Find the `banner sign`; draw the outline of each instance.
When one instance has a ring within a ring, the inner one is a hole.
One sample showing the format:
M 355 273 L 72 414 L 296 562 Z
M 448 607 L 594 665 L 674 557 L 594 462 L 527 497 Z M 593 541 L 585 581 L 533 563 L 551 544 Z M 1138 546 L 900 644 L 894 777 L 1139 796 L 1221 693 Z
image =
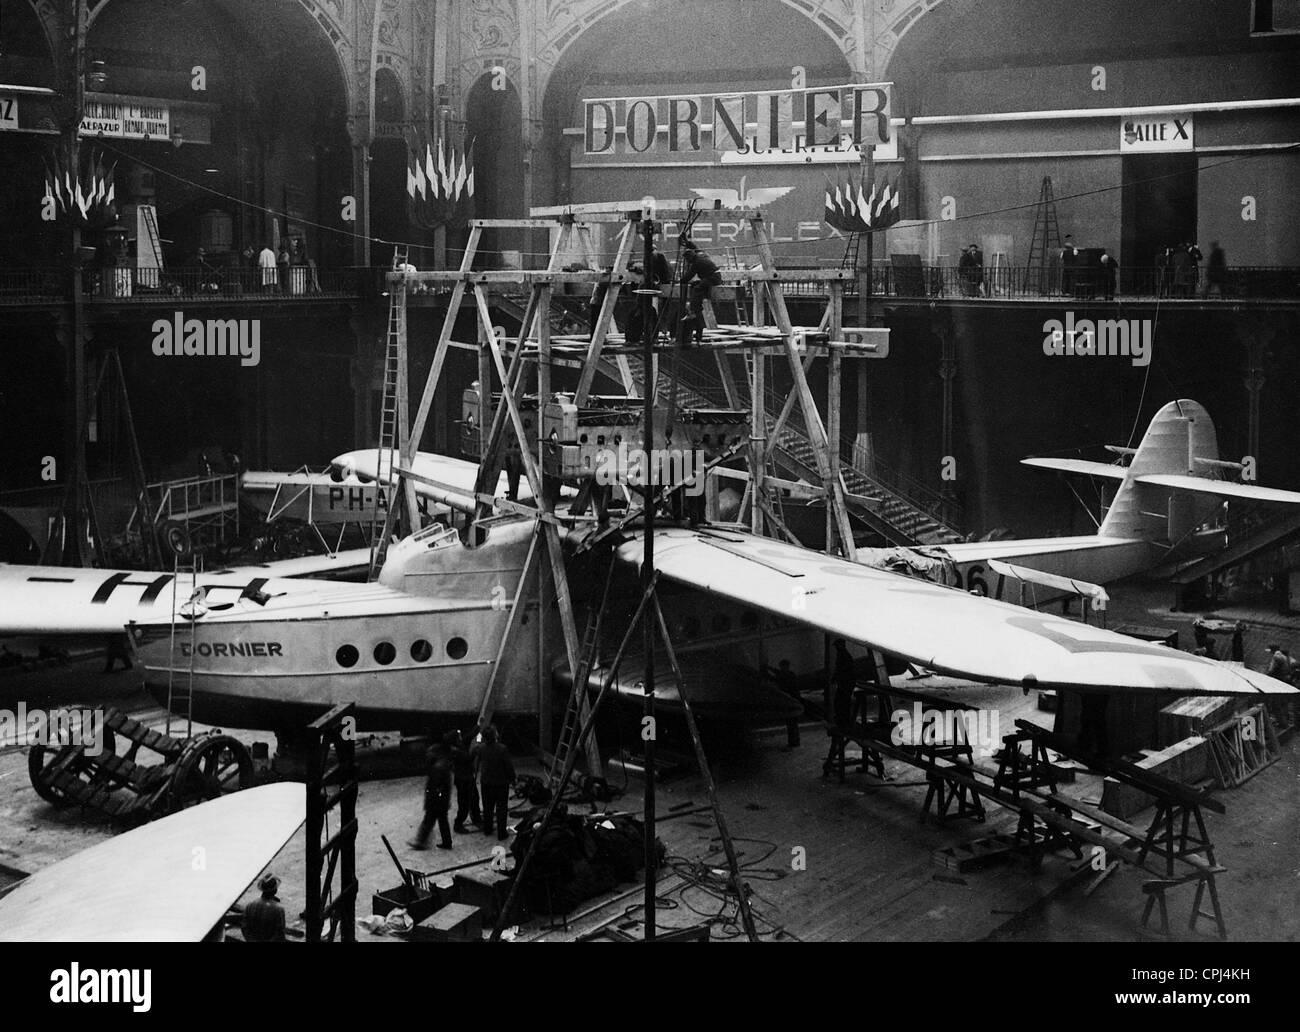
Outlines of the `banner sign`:
M 52 108 L 52 97 L 46 93 L 19 89 L 6 90 L 0 87 L 0 132 L 18 132 L 55 135 L 59 132 Z
M 734 155 L 832 151 L 847 155 L 866 145 L 890 144 L 891 82 L 738 93 L 584 99 L 584 150 L 586 154 L 659 154 L 736 160 Z
M 1173 115 L 1124 116 L 1120 120 L 1120 152 L 1125 153 L 1192 151 L 1194 146 L 1194 126 L 1192 113 Z
M 141 99 L 115 100 L 86 99 L 85 112 L 80 129 L 81 136 L 101 136 L 125 139 L 154 139 L 169 140 L 171 136 L 171 122 L 169 108 L 165 103 Z

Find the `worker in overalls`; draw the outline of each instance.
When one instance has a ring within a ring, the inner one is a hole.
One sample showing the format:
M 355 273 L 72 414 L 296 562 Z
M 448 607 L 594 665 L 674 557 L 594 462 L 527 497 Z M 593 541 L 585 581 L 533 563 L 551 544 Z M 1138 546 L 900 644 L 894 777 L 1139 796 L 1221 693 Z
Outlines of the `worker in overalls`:
M 703 342 L 704 320 L 703 303 L 706 298 L 711 298 L 713 288 L 723 283 L 717 264 L 691 240 L 686 238 L 682 243 L 683 268 L 681 282 L 689 285 L 691 313 L 683 319 L 683 325 L 688 327 L 688 337 L 692 330 L 696 344 Z

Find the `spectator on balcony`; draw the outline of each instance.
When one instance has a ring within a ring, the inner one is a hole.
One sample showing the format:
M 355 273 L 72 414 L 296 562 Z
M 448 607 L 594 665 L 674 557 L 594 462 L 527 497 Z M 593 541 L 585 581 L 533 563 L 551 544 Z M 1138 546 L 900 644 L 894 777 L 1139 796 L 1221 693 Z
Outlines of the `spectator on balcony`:
M 261 283 L 263 291 L 268 293 L 274 291 L 277 283 L 277 270 L 276 255 L 268 242 L 258 254 L 257 264 L 261 272 Z
M 200 246 L 192 260 L 194 267 L 197 271 L 197 278 L 198 288 L 201 293 L 217 293 L 221 289 L 218 281 L 217 270 L 208 262 L 205 249 Z
M 1191 279 L 1191 293 L 1200 293 L 1200 264 L 1204 257 L 1202 253 L 1195 242 L 1191 242 L 1186 245 L 1190 261 L 1192 281 Z
M 1101 283 L 1104 300 L 1113 300 L 1115 295 L 1118 275 L 1118 262 L 1104 249 L 1099 259 L 1101 270 Z
M 1157 297 L 1164 296 L 1169 292 L 1172 273 L 1172 247 L 1166 246 L 1155 258 L 1156 292 Z
M 1067 234 L 1064 240 L 1062 250 L 1060 254 L 1062 293 L 1069 296 L 1074 292 L 1078 252 L 1072 236 Z
M 279 272 L 279 280 L 281 291 L 287 294 L 290 290 L 291 257 L 287 240 L 281 243 L 277 259 L 277 264 Z
M 1218 241 L 1212 241 L 1210 254 L 1208 259 L 1206 273 L 1206 297 L 1213 292 L 1222 298 L 1224 291 L 1224 286 L 1226 279 L 1226 257 Z
M 982 253 L 975 244 L 969 244 L 962 252 L 959 262 L 959 273 L 963 295 L 968 296 L 980 296 L 984 275 Z
M 1180 297 L 1190 296 L 1195 279 L 1195 273 L 1190 243 L 1185 243 L 1180 246 L 1173 248 L 1170 260 L 1172 271 L 1172 295 Z

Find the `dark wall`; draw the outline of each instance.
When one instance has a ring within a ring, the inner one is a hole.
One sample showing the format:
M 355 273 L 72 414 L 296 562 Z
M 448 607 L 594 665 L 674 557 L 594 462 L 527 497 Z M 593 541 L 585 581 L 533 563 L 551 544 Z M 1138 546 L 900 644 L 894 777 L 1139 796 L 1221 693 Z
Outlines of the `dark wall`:
M 1019 536 L 1091 532 L 1092 527 L 1064 483 L 1052 474 L 1019 465 L 1021 457 L 1046 454 L 1108 460 L 1103 444 L 1136 445 L 1154 412 L 1171 400 L 1188 397 L 1204 404 L 1215 422 L 1222 457 L 1239 460 L 1248 450 L 1248 396 L 1243 382 L 1247 358 L 1245 343 L 1259 335 L 1268 341 L 1261 404 L 1259 479 L 1262 485 L 1300 489 L 1300 452 L 1295 447 L 1294 399 L 1300 387 L 1300 315 L 1293 310 L 1256 315 L 1229 307 L 1193 310 L 1149 306 L 1107 311 L 1077 303 L 1074 318 L 1155 318 L 1151 366 L 1135 368 L 1128 357 L 1047 356 L 1043 351 L 1045 318 L 1063 318 L 1064 311 L 1024 306 L 899 307 L 887 311 L 886 322 L 892 330 L 890 357 L 869 363 L 868 423 L 880 458 L 937 491 L 941 489 L 942 429 L 941 333 L 952 333 L 958 369 L 954 385 L 954 452 L 958 466 L 957 494 L 965 506 L 965 530 L 981 533 L 1003 525 Z M 847 374 L 843 408 L 846 433 L 853 433 L 857 403 L 855 377 Z M 1076 486 L 1095 504 L 1096 496 L 1087 480 Z

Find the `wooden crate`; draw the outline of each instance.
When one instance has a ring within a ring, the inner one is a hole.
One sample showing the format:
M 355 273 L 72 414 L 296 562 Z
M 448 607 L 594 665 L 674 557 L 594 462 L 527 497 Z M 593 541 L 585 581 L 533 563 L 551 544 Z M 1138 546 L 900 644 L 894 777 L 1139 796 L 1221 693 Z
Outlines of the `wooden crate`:
M 1201 736 L 1229 717 L 1241 700 L 1233 696 L 1186 696 L 1162 708 L 1157 715 L 1157 744 L 1163 748 L 1194 735 Z

